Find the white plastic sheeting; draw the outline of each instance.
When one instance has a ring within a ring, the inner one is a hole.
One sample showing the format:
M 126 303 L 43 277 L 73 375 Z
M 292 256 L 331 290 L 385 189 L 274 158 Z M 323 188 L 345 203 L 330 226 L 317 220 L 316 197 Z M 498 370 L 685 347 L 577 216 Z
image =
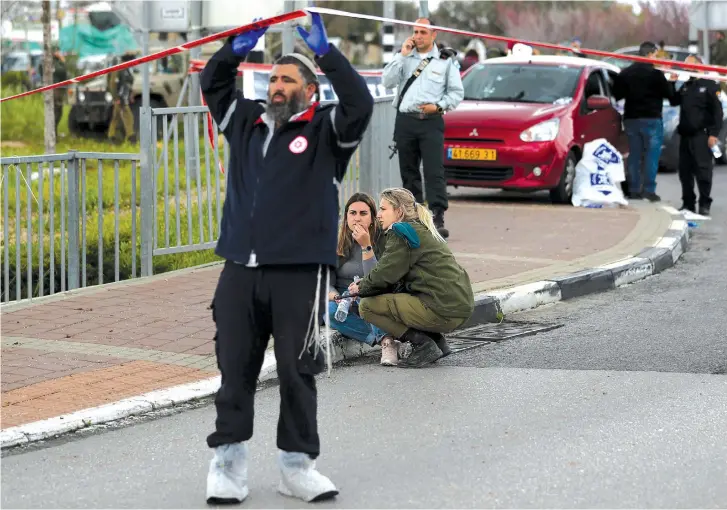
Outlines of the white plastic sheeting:
M 625 179 L 623 156 L 604 138 L 585 143 L 583 157 L 577 164 L 573 190 L 572 202 L 574 206 L 589 207 L 594 208 L 624 206 L 628 204 L 621 189 L 621 184 Z

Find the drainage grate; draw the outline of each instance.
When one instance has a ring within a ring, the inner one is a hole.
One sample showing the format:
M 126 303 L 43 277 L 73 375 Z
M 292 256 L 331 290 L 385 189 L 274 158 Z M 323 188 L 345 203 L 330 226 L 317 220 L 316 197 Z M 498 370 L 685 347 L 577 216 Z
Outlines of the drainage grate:
M 498 341 L 545 332 L 562 327 L 564 324 L 560 324 L 529 322 L 505 321 L 501 323 L 489 323 L 476 326 L 460 331 L 456 331 L 448 336 L 448 342 L 459 340 L 466 340 L 479 342 L 488 341 Z
M 481 347 L 488 344 L 492 342 L 479 340 L 465 339 L 448 336 L 447 339 L 447 343 L 451 349 L 452 353 L 460 352 L 479 347 Z

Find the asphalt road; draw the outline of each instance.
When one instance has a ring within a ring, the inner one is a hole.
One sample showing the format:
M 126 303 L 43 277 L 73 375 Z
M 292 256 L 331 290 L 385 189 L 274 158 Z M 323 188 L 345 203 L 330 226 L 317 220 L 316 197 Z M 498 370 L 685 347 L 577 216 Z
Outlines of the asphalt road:
M 714 218 L 696 229 L 691 247 L 674 269 L 619 290 L 518 314 L 511 319 L 564 323 L 561 329 L 457 353 L 434 367 L 422 370 L 386 369 L 368 360 L 335 370 L 331 378 L 320 378 L 320 426 L 324 450 L 318 466 L 338 484 L 341 494 L 335 502 L 316 505 L 324 508 L 549 507 L 577 508 L 666 507 L 714 508 L 727 506 L 727 313 L 726 235 L 727 198 L 714 204 Z M 181 508 L 204 507 L 204 484 L 210 453 L 203 442 L 214 421 L 213 407 L 205 406 L 189 411 L 83 437 L 48 442 L 41 448 L 4 453 L 0 502 L 3 508 Z M 276 495 L 275 432 L 279 393 L 274 385 L 258 392 L 250 474 L 251 495 L 243 507 L 299 507 L 298 502 Z M 676 175 L 661 175 L 658 191 L 675 206 L 680 205 Z M 727 197 L 727 169 L 718 169 L 714 196 Z

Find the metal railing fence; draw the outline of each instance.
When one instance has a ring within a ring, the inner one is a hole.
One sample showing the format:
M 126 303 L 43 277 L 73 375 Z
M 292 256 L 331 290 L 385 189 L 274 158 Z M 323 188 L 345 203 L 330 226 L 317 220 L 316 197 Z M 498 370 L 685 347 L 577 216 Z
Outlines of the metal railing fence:
M 3 302 L 42 296 L 73 289 L 137 276 L 137 221 L 140 183 L 138 173 L 139 155 L 124 153 L 99 153 L 71 151 L 65 154 L 0 158 L 2 170 L 2 273 L 0 294 Z
M 164 257 L 189 257 L 176 265 L 208 262 L 215 257 L 205 251 L 215 246 L 219 233 L 226 181 L 230 148 L 214 122 L 208 124 L 207 106 L 167 108 L 141 108 L 141 149 L 140 154 L 76 152 L 60 154 L 0 158 L 2 214 L 2 270 L 0 276 L 2 302 L 39 297 L 82 287 L 150 275 L 170 268 Z M 392 139 L 395 115 L 391 97 L 376 98 L 373 118 L 340 186 L 339 199 L 342 209 L 351 193 L 363 191 L 376 197 L 383 188 L 401 185 L 397 158 L 390 159 L 388 147 Z M 205 252 L 197 258 L 189 252 Z

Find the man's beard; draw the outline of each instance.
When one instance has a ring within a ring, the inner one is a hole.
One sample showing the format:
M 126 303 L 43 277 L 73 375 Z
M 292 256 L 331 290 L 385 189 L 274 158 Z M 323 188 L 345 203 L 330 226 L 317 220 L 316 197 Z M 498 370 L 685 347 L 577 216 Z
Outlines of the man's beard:
M 280 103 L 273 103 L 272 101 L 273 97 L 268 96 L 267 105 L 267 113 L 274 121 L 276 126 L 279 126 L 286 122 L 294 115 L 304 110 L 306 103 L 302 90 L 291 95 L 291 97 L 285 101 Z

